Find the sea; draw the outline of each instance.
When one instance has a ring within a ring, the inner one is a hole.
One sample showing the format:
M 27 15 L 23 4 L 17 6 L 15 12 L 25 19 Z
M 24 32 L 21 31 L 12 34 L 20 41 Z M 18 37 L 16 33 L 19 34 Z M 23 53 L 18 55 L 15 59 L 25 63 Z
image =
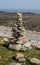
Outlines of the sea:
M 22 12 L 26 13 L 30 12 L 31 13 L 35 13 L 40 14 L 40 10 L 36 9 L 0 9 L 0 12 L 12 13 L 16 13 L 21 11 Z

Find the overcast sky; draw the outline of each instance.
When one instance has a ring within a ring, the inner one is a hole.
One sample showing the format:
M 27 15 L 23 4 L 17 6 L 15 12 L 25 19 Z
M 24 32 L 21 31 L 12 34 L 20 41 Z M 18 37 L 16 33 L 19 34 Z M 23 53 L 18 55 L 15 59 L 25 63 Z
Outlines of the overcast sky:
M 40 9 L 40 0 L 0 0 L 0 9 Z

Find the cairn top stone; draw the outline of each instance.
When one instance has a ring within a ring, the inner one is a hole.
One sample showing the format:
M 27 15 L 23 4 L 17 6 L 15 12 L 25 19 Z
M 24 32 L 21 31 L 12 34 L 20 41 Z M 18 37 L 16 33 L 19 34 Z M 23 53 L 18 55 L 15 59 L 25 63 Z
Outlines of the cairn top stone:
M 22 14 L 23 13 L 19 12 L 17 14 L 17 18 L 20 22 L 22 19 Z

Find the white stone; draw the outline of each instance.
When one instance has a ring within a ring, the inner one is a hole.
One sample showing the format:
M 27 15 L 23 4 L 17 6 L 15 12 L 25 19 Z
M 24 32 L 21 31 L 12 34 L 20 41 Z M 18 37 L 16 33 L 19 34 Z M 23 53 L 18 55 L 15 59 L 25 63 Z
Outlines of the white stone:
M 3 38 L 4 41 L 8 42 L 9 41 L 8 38 Z
M 40 60 L 36 58 L 31 58 L 30 61 L 32 63 L 40 64 Z

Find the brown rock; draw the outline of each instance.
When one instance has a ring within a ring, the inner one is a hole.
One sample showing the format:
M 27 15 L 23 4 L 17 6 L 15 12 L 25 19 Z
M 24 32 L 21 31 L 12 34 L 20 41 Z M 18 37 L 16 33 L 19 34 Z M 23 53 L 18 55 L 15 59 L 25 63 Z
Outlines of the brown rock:
M 26 37 L 19 37 L 21 38 L 17 38 L 23 42 L 21 43 L 26 43 L 28 40 L 27 41 Z
M 18 27 L 19 30 L 23 29 L 23 27 Z
M 21 53 L 17 53 L 16 55 L 16 59 L 23 58 L 24 58 L 24 55 Z

